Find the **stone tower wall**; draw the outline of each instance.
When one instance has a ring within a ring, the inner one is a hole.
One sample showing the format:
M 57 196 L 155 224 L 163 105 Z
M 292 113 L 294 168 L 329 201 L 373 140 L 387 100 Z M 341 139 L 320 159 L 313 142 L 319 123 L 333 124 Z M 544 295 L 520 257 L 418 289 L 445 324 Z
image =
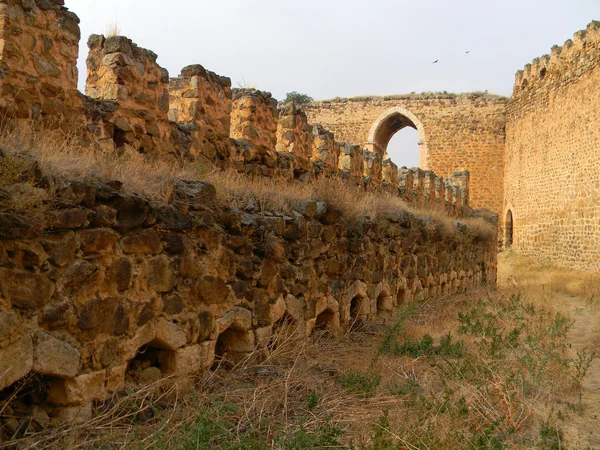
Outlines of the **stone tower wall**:
M 600 270 L 600 152 L 600 22 L 591 22 L 587 29 L 577 33 L 561 47 L 554 46 L 550 54 L 536 59 L 516 74 L 513 96 L 508 105 L 505 186 L 503 218 L 511 211 L 513 219 L 513 248 L 519 252 L 540 256 L 557 263 L 593 270 Z

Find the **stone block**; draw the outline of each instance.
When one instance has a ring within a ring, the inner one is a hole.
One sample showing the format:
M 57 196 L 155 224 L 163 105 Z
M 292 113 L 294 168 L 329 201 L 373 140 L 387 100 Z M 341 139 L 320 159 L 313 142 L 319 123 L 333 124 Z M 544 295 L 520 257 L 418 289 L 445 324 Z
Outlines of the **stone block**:
M 79 372 L 80 359 L 80 355 L 79 351 L 70 345 L 51 336 L 43 332 L 39 332 L 36 337 L 34 352 L 34 357 L 33 370 L 40 374 L 64 378 L 74 377 Z
M 175 350 L 185 345 L 187 341 L 187 336 L 185 331 L 178 325 L 165 319 L 161 319 L 156 326 L 156 335 L 152 343 L 154 347 L 166 350 Z
M 10 344 L 10 346 L 0 350 L 0 391 L 27 375 L 33 368 L 33 345 L 31 336 L 25 335 L 17 341 Z
M 0 293 L 11 302 L 14 307 L 22 309 L 32 309 L 44 306 L 50 299 L 54 293 L 55 289 L 55 284 L 46 276 L 26 271 L 0 268 Z

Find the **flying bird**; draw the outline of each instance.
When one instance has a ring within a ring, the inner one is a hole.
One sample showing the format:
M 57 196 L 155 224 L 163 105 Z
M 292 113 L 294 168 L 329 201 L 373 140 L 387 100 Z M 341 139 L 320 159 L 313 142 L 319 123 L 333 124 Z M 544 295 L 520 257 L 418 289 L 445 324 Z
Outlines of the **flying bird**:
M 435 60 L 434 62 L 433 60 L 433 64 L 438 63 L 439 60 Z
M 470 53 L 470 50 L 469 50 L 465 52 L 467 53 L 466 54 Z

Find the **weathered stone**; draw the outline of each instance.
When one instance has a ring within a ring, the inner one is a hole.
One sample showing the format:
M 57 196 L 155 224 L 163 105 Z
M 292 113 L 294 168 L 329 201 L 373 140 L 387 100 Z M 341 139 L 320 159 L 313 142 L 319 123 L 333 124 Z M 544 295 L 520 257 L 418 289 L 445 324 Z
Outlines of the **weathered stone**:
M 0 391 L 12 384 L 29 373 L 33 367 L 33 349 L 32 340 L 29 335 L 25 335 L 8 347 L 0 349 L 0 360 L 2 363 L 0 373 Z
M 22 309 L 30 309 L 44 306 L 51 298 L 55 290 L 55 284 L 45 276 L 20 270 L 15 270 L 0 268 L 0 293 L 11 302 L 14 307 Z
M 97 205 L 94 209 L 90 217 L 90 224 L 95 227 L 107 227 L 115 224 L 117 211 L 107 205 Z
M 176 280 L 171 261 L 166 255 L 159 255 L 148 261 L 144 273 L 144 278 L 149 288 L 157 292 L 168 292 L 174 287 Z
M 77 260 L 64 271 L 59 283 L 67 293 L 75 293 L 92 285 L 97 281 L 97 273 L 98 267 L 84 260 Z
M 175 183 L 172 197 L 172 201 L 180 202 L 194 209 L 209 207 L 213 207 L 216 200 L 216 190 L 213 184 L 206 181 L 192 180 L 179 180 Z
M 43 375 L 47 375 L 62 378 L 68 378 L 73 377 L 78 373 L 80 360 L 80 352 L 70 345 L 51 336 L 40 331 L 36 336 L 34 352 L 33 370 Z
M 187 336 L 184 330 L 179 325 L 161 318 L 156 327 L 156 336 L 152 343 L 154 347 L 166 350 L 175 350 L 186 344 L 187 340 Z
M 133 273 L 133 266 L 130 260 L 126 258 L 119 258 L 111 265 L 108 271 L 107 276 L 107 282 L 112 283 L 116 285 L 117 290 L 122 291 L 129 289 L 131 285 Z
M 47 223 L 48 227 L 58 229 L 73 229 L 81 227 L 87 220 L 88 214 L 86 210 L 76 208 L 49 213 L 47 219 Z
M 113 250 L 120 237 L 119 233 L 107 228 L 102 228 L 98 229 L 86 230 L 81 234 L 81 249 L 87 254 L 108 252 Z
M 105 299 L 96 299 L 88 302 L 80 308 L 78 316 L 77 325 L 85 339 L 92 340 L 99 334 L 122 335 L 129 329 L 129 320 L 123 307 L 118 298 L 112 297 Z
M 69 405 L 86 403 L 91 401 L 103 399 L 108 393 L 105 386 L 106 372 L 103 370 L 80 375 L 69 379 L 52 381 L 48 389 L 48 401 L 55 405 Z
M 172 352 L 164 352 L 161 359 L 162 366 L 165 367 L 167 373 L 177 376 L 181 376 L 194 374 L 198 374 L 201 370 L 203 365 L 201 347 L 200 345 L 194 345 L 190 346 L 184 347 Z
M 16 313 L 12 311 L 0 311 L 0 346 L 2 346 L 2 342 L 11 336 L 17 328 L 20 321 Z
M 47 253 L 50 261 L 57 266 L 62 267 L 72 262 L 75 258 L 76 253 L 79 248 L 79 244 L 75 234 L 73 231 L 68 231 L 63 234 L 56 236 L 49 236 L 49 238 L 40 240 L 41 243 L 44 249 Z
M 192 221 L 189 216 L 181 212 L 169 205 L 160 207 L 158 212 L 157 221 L 160 227 L 163 228 L 176 231 L 183 231 L 192 228 Z
M 129 234 L 123 237 L 120 242 L 121 247 L 125 253 L 140 254 L 147 254 L 156 255 L 162 251 L 162 245 L 157 231 L 153 229 L 146 229 L 133 234 Z

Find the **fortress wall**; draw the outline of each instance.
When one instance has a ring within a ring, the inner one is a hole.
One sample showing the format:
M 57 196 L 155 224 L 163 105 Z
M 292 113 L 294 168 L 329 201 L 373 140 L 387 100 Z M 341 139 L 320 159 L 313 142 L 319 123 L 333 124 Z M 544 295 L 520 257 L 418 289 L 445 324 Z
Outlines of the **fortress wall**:
M 365 171 L 365 162 L 363 156 L 363 150 L 359 145 L 355 145 L 344 143 L 340 143 L 339 146 L 340 149 L 338 166 L 340 171 L 340 175 L 351 183 L 356 185 L 360 185 L 363 183 Z
M 513 217 L 513 248 L 522 253 L 536 255 L 560 264 L 592 270 L 600 269 L 600 159 L 600 26 L 600 22 L 592 22 L 585 30 L 577 33 L 561 47 L 555 46 L 550 54 L 537 59 L 516 74 L 513 96 L 508 105 L 504 208 L 504 217 L 510 209 Z
M 227 354 L 235 360 L 266 347 L 274 330 L 289 322 L 297 339 L 307 337 L 316 329 L 327 329 L 334 334 L 346 330 L 352 322 L 390 314 L 396 306 L 407 302 L 469 291 L 487 283 L 493 285 L 496 279 L 496 239 L 483 238 L 457 222 L 453 233 L 443 232 L 431 222 L 403 212 L 347 225 L 333 206 L 311 201 L 298 204 L 294 214 L 272 211 L 265 214 L 219 206 L 215 202 L 216 190 L 208 182 L 183 180 L 176 183 L 170 204 L 159 205 L 135 194 L 121 191 L 119 183 L 63 186 L 57 193 L 59 209 L 0 213 L 0 399 L 12 394 L 12 386 L 28 374 L 38 374 L 29 381 L 40 395 L 23 399 L 27 407 L 49 416 L 51 422 L 89 419 L 94 401 L 103 400 L 128 387 L 142 386 L 168 376 L 180 380 L 204 374 L 218 358 Z
M 62 6 L 64 2 L 60 0 L 35 1 L 27 0 L 5 0 L 0 3 L 0 110 L 5 116 L 25 120 L 34 119 L 43 121 L 47 126 L 69 128 L 81 114 L 81 104 L 77 95 L 77 85 L 78 73 L 76 65 L 78 54 L 80 34 L 78 17 Z
M 469 170 L 471 177 L 471 201 L 474 208 L 486 207 L 496 212 L 502 210 L 505 136 L 504 130 L 505 120 L 506 98 L 492 95 L 476 94 L 420 94 L 379 97 L 361 97 L 314 102 L 304 107 L 310 122 L 320 124 L 333 132 L 339 141 L 357 144 L 382 153 L 381 142 L 369 142 L 369 135 L 378 123 L 385 129 L 387 116 L 391 121 L 390 126 L 395 127 L 410 126 L 419 130 L 421 140 L 420 147 L 421 169 L 432 170 L 441 176 L 446 177 L 457 171 Z
M 232 147 L 230 138 L 232 103 L 231 80 L 206 70 L 200 65 L 191 65 L 182 69 L 180 76 L 176 78 L 171 78 L 169 88 L 169 121 L 189 126 L 193 135 L 192 156 L 197 157 L 201 156 L 211 162 L 220 162 L 226 165 L 231 162 Z

